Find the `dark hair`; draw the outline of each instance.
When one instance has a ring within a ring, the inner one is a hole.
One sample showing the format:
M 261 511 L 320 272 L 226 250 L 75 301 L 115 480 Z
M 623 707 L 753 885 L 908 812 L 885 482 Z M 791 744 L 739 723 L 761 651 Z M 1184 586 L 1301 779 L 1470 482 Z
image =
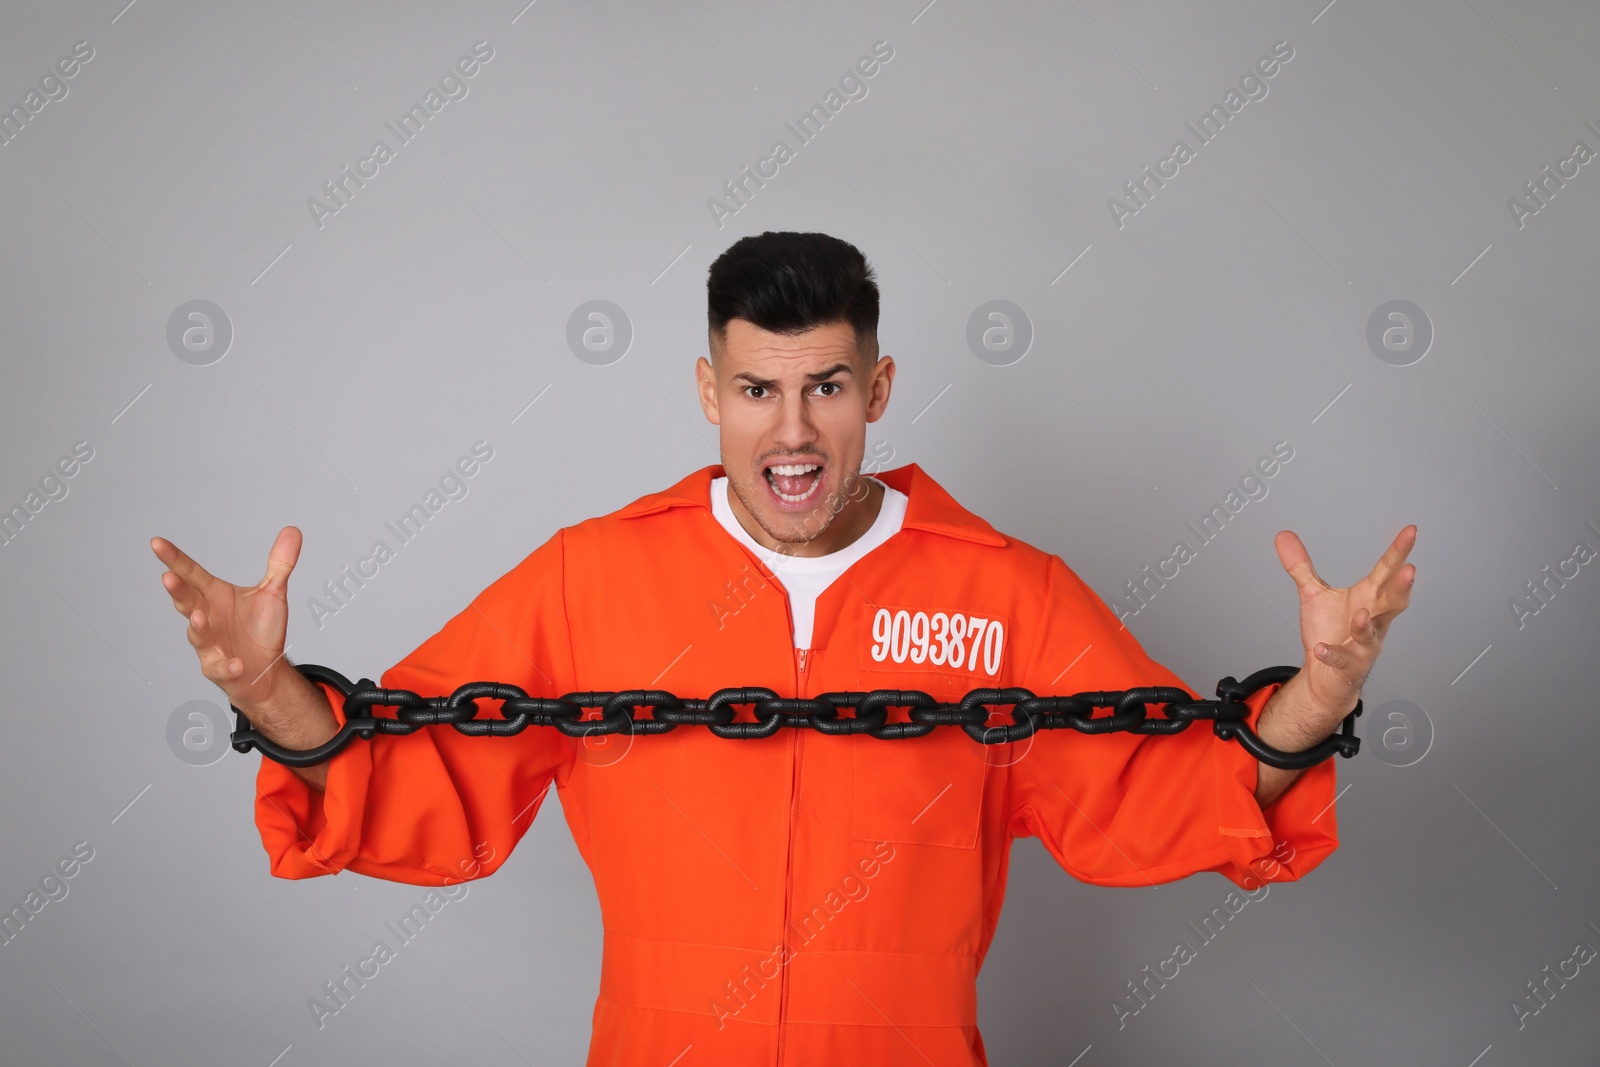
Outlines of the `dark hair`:
M 855 245 L 823 233 L 768 231 L 739 239 L 710 265 L 707 282 L 709 335 L 713 350 L 725 337 L 727 323 L 737 317 L 769 332 L 791 335 L 836 322 L 850 322 L 861 355 L 869 364 L 876 359 L 879 292 L 872 267 Z

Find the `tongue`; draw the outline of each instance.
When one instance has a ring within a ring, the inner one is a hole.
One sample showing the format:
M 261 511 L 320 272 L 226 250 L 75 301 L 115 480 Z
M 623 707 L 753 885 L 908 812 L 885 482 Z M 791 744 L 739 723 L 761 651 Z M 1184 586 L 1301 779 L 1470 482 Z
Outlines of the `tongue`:
M 783 493 L 792 496 L 803 496 L 810 490 L 820 471 L 814 470 L 806 474 L 800 475 L 784 475 L 769 471 L 769 477 L 776 488 Z

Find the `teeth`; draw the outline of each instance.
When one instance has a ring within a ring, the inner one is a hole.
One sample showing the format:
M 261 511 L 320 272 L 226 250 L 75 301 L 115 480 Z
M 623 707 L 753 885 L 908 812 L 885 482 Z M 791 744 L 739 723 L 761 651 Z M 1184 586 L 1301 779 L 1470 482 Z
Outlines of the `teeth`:
M 780 499 L 789 503 L 800 503 L 815 494 L 821 482 L 820 478 L 815 480 L 806 493 L 796 495 L 787 493 L 778 488 L 772 476 L 779 475 L 792 477 L 803 475 L 821 469 L 819 464 L 806 463 L 802 464 L 776 465 L 767 468 L 766 473 L 769 488 Z

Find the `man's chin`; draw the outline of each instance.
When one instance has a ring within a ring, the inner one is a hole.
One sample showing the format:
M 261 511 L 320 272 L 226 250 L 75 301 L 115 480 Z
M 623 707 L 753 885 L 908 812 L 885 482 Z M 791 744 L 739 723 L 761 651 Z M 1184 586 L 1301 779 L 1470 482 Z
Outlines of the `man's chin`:
M 735 485 L 734 491 L 756 522 L 770 539 L 782 545 L 781 551 L 794 552 L 814 540 L 827 529 L 835 517 L 834 510 L 822 505 L 828 498 L 829 489 L 825 472 L 802 505 L 788 506 L 775 496 L 763 473 L 757 473 L 743 486 Z
M 819 525 L 814 521 L 807 523 L 809 516 L 799 517 L 787 513 L 775 515 L 769 511 L 765 514 L 757 513 L 757 520 L 769 537 L 781 545 L 780 551 L 792 552 L 802 548 L 822 533 L 828 524 Z

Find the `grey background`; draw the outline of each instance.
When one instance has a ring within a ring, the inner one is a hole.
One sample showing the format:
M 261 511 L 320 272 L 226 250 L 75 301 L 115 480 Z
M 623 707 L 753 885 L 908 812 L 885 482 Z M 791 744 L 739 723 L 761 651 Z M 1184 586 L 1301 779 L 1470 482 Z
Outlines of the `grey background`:
M 500 874 L 477 883 L 319 1032 L 306 1003 L 424 891 L 353 875 L 293 882 L 271 878 L 250 817 L 255 755 L 186 764 L 167 745 L 169 719 L 188 701 L 224 702 L 199 673 L 147 542 L 163 534 L 230 581 L 255 583 L 282 524 L 306 533 L 291 591 L 290 655 L 376 677 L 558 527 L 613 509 L 718 457 L 694 399 L 690 365 L 704 349 L 704 267 L 737 237 L 767 229 L 823 230 L 858 244 L 881 274 L 883 348 L 899 362 L 894 401 L 868 437 L 921 466 L 1000 529 L 1056 553 L 1110 600 L 1280 439 L 1294 460 L 1129 625 L 1150 653 L 1195 685 L 1299 657 L 1294 589 L 1271 548 L 1277 529 L 1298 531 L 1328 581 L 1352 584 L 1407 522 L 1419 524 L 1417 589 L 1366 689 L 1362 754 L 1339 762 L 1341 848 L 1303 882 L 1274 886 L 1119 1032 L 1108 1004 L 1231 888 L 1215 874 L 1145 889 L 1105 889 L 1074 882 L 1032 841 L 1018 842 L 1007 906 L 981 981 L 983 1035 L 995 1064 L 1592 1064 L 1600 1032 L 1600 976 L 1589 966 L 1520 1030 L 1508 1002 L 1582 940 L 1600 947 L 1591 666 L 1600 617 L 1600 567 L 1588 565 L 1520 629 L 1509 602 L 1582 539 L 1600 548 L 1595 346 L 1600 164 L 1590 164 L 1519 230 L 1506 202 L 1600 123 L 1599 16 L 1592 4 L 1438 0 L 1180 4 L 598 2 L 345 4 L 113 2 L 5 5 L 0 100 L 9 109 L 79 39 L 95 56 L 0 154 L 5 367 L 0 397 L 0 501 L 9 509 L 80 439 L 96 454 L 0 554 L 6 743 L 0 746 L 0 905 L 9 910 L 79 840 L 95 855 L 0 957 L 0 1059 L 19 1064 L 581 1063 L 602 935 L 591 881 L 555 808 L 547 808 Z M 319 630 L 304 603 L 482 438 L 496 455 L 420 536 Z M 469 86 L 320 230 L 305 204 L 479 39 L 496 51 Z M 723 229 L 705 204 L 880 39 L 895 56 Z M 1106 203 L 1282 39 L 1296 51 L 1255 100 L 1119 230 Z M 991 298 L 1016 302 L 1032 321 L 1032 350 L 1010 367 L 981 362 L 966 345 L 967 316 Z M 1368 315 L 1393 298 L 1424 308 L 1435 338 L 1420 363 L 1391 367 L 1366 346 Z M 634 329 L 626 357 L 597 367 L 568 350 L 568 315 L 597 298 L 622 306 Z M 193 367 L 166 346 L 168 316 L 196 298 L 220 305 L 234 328 L 224 359 Z M 1378 707 L 1396 699 L 1424 708 L 1435 734 L 1425 758 L 1401 768 L 1382 759 Z

